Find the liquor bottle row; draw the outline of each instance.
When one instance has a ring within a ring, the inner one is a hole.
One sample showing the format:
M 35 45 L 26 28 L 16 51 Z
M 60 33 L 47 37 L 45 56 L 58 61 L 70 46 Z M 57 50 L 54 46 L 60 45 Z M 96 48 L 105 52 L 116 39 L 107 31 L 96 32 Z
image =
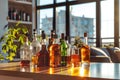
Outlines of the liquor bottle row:
M 43 30 L 42 33 L 42 41 L 40 45 L 40 43 L 37 39 L 36 29 L 35 31 L 34 29 L 34 37 L 32 42 L 31 45 L 28 45 L 28 38 L 25 39 L 25 43 L 22 47 L 21 45 L 20 53 L 21 61 L 21 66 L 29 66 L 31 61 L 31 64 L 34 66 L 40 67 L 45 66 L 55 67 L 64 66 L 80 66 L 80 61 L 81 63 L 82 64 L 89 65 L 90 61 L 90 52 L 89 48 L 87 44 L 87 35 L 85 32 L 85 43 L 81 48 L 81 49 L 76 48 L 75 46 L 71 46 L 71 44 L 69 42 L 67 36 L 66 39 L 63 32 L 61 35 L 60 41 L 59 39 L 58 41 L 57 37 L 56 33 L 52 30 L 51 32 L 51 36 L 49 40 L 49 44 L 47 46 L 46 43 L 46 36 Z
M 26 21 L 30 21 L 30 14 L 25 12 L 25 11 L 14 9 L 16 8 L 9 8 L 8 14 L 8 18 L 11 20 L 15 20 Z

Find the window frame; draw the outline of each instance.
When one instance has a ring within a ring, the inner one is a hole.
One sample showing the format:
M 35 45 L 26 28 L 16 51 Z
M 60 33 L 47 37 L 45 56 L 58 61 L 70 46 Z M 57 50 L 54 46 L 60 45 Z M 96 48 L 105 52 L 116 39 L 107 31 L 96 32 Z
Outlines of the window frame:
M 101 40 L 102 42 L 101 35 L 101 6 L 100 8 L 101 4 L 100 5 L 101 1 L 106 1 L 104 0 L 80 0 L 72 1 L 66 0 L 65 2 L 57 3 L 56 4 L 56 0 L 54 0 L 54 3 L 52 4 L 45 5 L 39 6 L 41 5 L 37 6 L 37 0 L 36 1 L 36 18 L 37 16 L 37 10 L 49 8 L 53 8 L 53 29 L 56 30 L 56 16 L 55 18 L 56 14 L 55 15 L 56 11 L 56 7 L 65 6 L 66 6 L 66 24 L 67 22 L 66 27 L 66 35 L 69 36 L 70 36 L 70 20 L 69 22 L 70 16 L 69 18 L 70 14 L 69 16 L 70 5 L 81 4 L 93 2 L 96 2 L 96 47 L 102 47 L 102 43 Z M 115 1 L 114 4 L 115 2 L 114 11 L 115 9 L 114 14 L 115 12 L 114 17 L 115 17 L 114 20 L 114 45 L 115 47 L 119 47 L 119 43 L 118 45 L 119 41 L 119 16 L 118 18 L 119 14 L 119 5 L 118 7 L 119 0 L 113 0 Z M 37 27 L 37 17 L 36 19 L 36 29 Z

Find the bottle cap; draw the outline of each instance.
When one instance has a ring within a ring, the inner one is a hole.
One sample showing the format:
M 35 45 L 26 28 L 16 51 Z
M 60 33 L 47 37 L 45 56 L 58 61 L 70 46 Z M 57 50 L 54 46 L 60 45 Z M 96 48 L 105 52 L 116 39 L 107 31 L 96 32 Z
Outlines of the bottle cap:
M 87 32 L 85 32 L 84 35 L 84 37 L 87 37 Z
M 44 30 L 42 30 L 42 35 L 41 35 L 43 40 L 44 38 L 45 40 L 46 36 L 44 32 Z
M 64 39 L 64 33 L 61 33 L 61 39 Z

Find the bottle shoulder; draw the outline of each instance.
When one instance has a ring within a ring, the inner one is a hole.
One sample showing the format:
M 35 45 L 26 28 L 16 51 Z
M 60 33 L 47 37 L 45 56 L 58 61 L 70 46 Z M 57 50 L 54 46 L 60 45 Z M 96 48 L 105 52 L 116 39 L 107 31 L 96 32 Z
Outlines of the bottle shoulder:
M 38 41 L 32 41 L 31 46 L 40 46 L 40 42 Z
M 26 44 L 24 44 L 20 47 L 23 48 L 29 48 L 30 46 Z
M 56 48 L 60 48 L 60 45 L 58 44 L 51 44 L 49 48 L 51 50 Z
M 84 45 L 79 49 L 84 50 L 90 50 L 90 47 L 88 45 Z

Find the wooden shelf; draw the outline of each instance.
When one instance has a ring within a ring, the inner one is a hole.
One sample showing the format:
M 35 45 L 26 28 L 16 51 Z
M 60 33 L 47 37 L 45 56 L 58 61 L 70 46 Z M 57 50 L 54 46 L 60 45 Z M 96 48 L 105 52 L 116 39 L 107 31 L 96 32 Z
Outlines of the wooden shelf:
M 32 22 L 24 21 L 20 21 L 12 20 L 8 20 L 9 23 L 18 23 L 19 22 L 23 24 L 32 24 Z
M 10 2 L 18 3 L 23 4 L 32 5 L 32 2 L 25 1 L 19 0 L 7 0 Z

